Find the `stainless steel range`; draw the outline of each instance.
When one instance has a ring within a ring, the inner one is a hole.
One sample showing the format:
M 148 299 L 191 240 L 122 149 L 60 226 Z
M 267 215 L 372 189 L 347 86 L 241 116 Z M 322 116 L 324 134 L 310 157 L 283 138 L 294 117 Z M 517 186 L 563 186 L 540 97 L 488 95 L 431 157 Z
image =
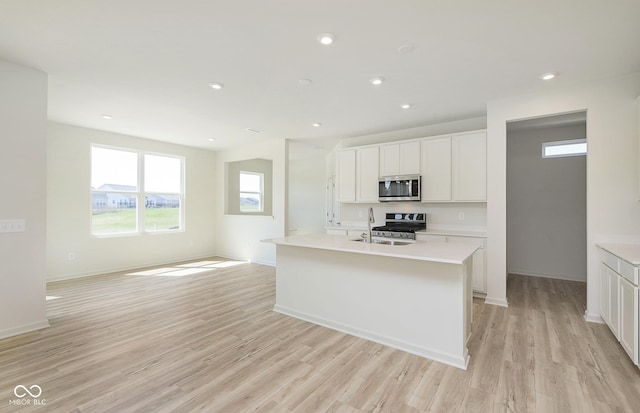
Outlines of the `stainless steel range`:
M 427 229 L 426 228 L 426 214 L 422 213 L 386 213 L 385 218 L 385 225 L 372 228 L 372 236 L 379 237 L 409 239 L 414 240 L 416 239 L 415 232 Z

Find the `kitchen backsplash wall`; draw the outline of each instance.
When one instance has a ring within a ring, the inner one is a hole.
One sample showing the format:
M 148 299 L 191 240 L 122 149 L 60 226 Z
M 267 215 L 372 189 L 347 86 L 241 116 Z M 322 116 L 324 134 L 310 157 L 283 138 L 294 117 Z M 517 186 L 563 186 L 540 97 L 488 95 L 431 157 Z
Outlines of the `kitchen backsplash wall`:
M 342 226 L 367 227 L 367 212 L 369 207 L 373 207 L 375 218 L 375 226 L 384 224 L 386 213 L 394 212 L 407 213 L 427 213 L 427 228 L 466 230 L 471 231 L 486 231 L 486 203 L 423 203 L 415 202 L 393 203 L 365 204 L 342 204 L 340 217 Z

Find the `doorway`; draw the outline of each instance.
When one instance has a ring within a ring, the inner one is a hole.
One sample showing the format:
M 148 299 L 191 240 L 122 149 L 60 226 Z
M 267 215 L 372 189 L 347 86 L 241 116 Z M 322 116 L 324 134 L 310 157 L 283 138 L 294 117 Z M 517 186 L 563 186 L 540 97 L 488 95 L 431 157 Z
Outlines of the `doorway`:
M 507 124 L 507 273 L 584 282 L 587 281 L 586 198 L 586 134 L 586 112 L 573 113 L 511 122 Z

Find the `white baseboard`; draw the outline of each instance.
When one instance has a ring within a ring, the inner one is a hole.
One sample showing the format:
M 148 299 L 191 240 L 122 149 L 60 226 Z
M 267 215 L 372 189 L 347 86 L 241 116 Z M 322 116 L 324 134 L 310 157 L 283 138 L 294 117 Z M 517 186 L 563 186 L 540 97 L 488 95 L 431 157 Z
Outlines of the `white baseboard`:
M 134 270 L 138 270 L 142 268 L 152 267 L 173 264 L 178 262 L 207 259 L 222 255 L 210 254 L 203 256 L 197 256 L 180 258 L 166 261 L 161 261 L 136 265 L 121 267 L 107 268 L 95 271 L 87 272 L 83 273 L 67 274 L 60 275 L 47 278 L 46 282 L 54 282 L 101 275 L 110 274 Z
M 465 347 L 465 353 L 463 357 L 447 354 L 424 347 L 398 340 L 391 337 L 384 336 L 365 330 L 297 311 L 275 304 L 273 311 L 305 321 L 332 329 L 354 336 L 375 342 L 413 354 L 452 366 L 465 370 L 467 369 L 470 357 Z
M 44 318 L 46 319 L 35 322 L 2 330 L 0 330 L 0 339 L 6 338 L 46 328 L 50 327 L 48 319 Z
M 595 323 L 601 324 L 605 324 L 604 320 L 601 318 L 600 314 L 589 313 L 588 311 L 585 311 L 584 317 L 585 321 Z
M 532 272 L 523 270 L 512 270 L 514 269 L 508 271 L 509 274 L 529 276 L 535 277 L 555 279 L 569 281 L 583 282 L 587 282 L 586 278 L 583 279 L 571 276 L 551 274 L 545 274 L 537 272 L 537 273 Z
M 487 296 L 485 299 L 485 303 L 487 304 L 499 306 L 504 307 L 508 307 L 508 302 L 506 298 L 499 298 L 491 297 Z
M 276 266 L 276 263 L 271 261 L 255 260 L 251 260 L 243 259 L 226 255 L 216 254 L 215 256 L 223 258 L 230 260 L 249 262 L 262 265 L 274 267 Z

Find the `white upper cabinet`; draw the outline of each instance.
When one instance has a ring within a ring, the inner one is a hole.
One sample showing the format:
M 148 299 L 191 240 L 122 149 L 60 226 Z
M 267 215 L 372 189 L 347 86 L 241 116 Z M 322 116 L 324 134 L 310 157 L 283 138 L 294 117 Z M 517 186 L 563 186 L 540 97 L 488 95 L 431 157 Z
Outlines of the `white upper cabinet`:
M 471 133 L 455 135 L 452 138 L 452 198 L 456 201 L 478 201 L 482 202 L 486 201 L 486 131 L 480 131 Z
M 378 178 L 382 176 L 412 175 L 419 174 L 422 178 L 421 194 L 423 202 L 486 202 L 486 130 L 440 136 L 402 142 L 389 143 L 339 150 L 336 157 L 336 173 L 337 201 L 342 203 L 355 202 L 369 203 L 378 201 Z
M 356 196 L 356 149 L 337 151 L 336 162 L 336 180 L 337 192 L 336 197 L 338 202 L 355 202 Z
M 356 150 L 356 202 L 378 202 L 379 147 L 376 146 L 372 147 L 360 148 Z
M 445 137 L 434 139 L 428 139 L 421 142 L 421 164 L 422 190 L 422 202 L 443 201 L 451 201 L 452 197 L 451 184 L 451 170 L 452 166 L 451 159 L 451 137 Z
M 380 146 L 380 176 L 411 175 L 420 173 L 420 141 L 409 142 L 390 144 L 384 144 Z
M 342 203 L 357 202 L 378 202 L 378 177 L 379 157 L 378 146 L 373 147 L 355 148 L 338 151 L 336 158 L 337 201 Z

